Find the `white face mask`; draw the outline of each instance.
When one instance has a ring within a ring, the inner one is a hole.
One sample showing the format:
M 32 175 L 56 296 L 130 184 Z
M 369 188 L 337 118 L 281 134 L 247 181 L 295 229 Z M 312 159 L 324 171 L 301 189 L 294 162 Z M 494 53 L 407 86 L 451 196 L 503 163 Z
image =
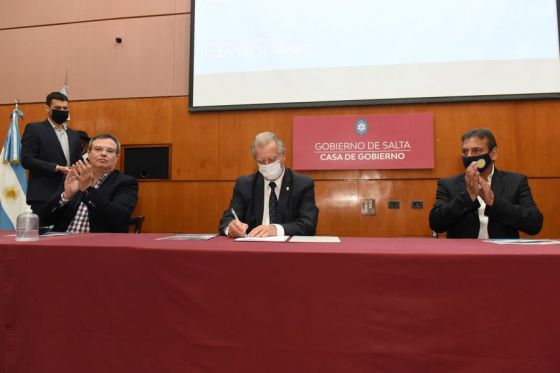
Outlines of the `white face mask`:
M 283 171 L 282 165 L 281 164 L 279 160 L 276 160 L 276 161 L 267 165 L 265 165 L 257 163 L 258 165 L 259 171 L 265 179 L 270 181 L 278 179 L 281 175 Z

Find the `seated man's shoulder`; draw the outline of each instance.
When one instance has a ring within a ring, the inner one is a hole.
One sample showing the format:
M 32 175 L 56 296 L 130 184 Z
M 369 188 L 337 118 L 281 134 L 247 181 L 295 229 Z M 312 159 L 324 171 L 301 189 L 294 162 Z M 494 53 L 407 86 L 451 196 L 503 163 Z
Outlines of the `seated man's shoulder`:
M 236 180 L 236 183 L 243 184 L 243 185 L 248 184 L 252 184 L 255 180 L 259 174 L 258 172 L 256 173 L 254 173 L 246 175 L 239 176 Z
M 454 184 L 459 182 L 464 181 L 465 175 L 466 174 L 457 174 L 459 175 L 455 175 L 447 177 L 445 177 L 438 180 L 441 182 L 447 184 Z
M 510 180 L 518 180 L 527 178 L 526 175 L 520 173 L 507 171 L 497 170 L 495 171 L 495 175 L 498 175 L 502 177 L 506 178 Z
M 115 170 L 107 177 L 114 177 L 115 182 L 120 183 L 129 183 L 138 184 L 138 180 L 134 177 L 117 170 Z
M 42 121 L 40 122 L 32 122 L 28 123 L 25 127 L 26 129 L 31 130 L 39 129 L 43 127 L 47 124 L 49 124 L 48 121 Z
M 294 181 L 299 182 L 305 184 L 313 183 L 313 179 L 305 175 L 299 173 L 290 169 L 289 169 L 293 177 Z
M 27 124 L 27 126 L 34 127 L 41 127 L 45 126 L 50 125 L 50 122 L 47 120 L 42 120 L 44 121 L 31 122 Z

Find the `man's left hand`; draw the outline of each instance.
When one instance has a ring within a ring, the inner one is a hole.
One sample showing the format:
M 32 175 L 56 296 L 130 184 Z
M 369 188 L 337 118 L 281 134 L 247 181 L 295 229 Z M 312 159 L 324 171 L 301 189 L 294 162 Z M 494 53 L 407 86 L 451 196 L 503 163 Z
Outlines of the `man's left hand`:
M 251 232 L 247 235 L 250 237 L 263 237 L 276 236 L 277 234 L 277 230 L 275 225 L 260 225 L 251 230 Z
M 87 160 L 80 160 L 75 163 L 73 167 L 76 171 L 77 175 L 79 190 L 83 192 L 89 187 L 93 185 L 94 181 L 93 173 L 92 172 L 92 168 L 90 164 Z

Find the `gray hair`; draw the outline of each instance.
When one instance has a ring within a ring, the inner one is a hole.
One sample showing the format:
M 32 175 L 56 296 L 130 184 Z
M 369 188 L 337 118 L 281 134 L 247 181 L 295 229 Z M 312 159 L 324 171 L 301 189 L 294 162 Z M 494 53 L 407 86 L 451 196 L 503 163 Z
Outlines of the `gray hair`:
M 272 141 L 276 143 L 279 153 L 285 155 L 285 147 L 283 142 L 275 133 L 266 131 L 268 132 L 262 132 L 257 134 L 251 145 L 251 152 L 254 158 L 256 157 L 256 148 L 261 147 L 267 145 Z

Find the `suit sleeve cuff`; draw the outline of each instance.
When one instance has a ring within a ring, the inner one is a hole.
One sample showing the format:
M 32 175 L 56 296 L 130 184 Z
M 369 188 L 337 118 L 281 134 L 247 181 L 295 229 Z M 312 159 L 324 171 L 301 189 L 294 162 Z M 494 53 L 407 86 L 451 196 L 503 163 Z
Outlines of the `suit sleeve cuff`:
M 64 196 L 64 192 L 62 192 L 60 196 L 60 198 L 59 205 L 62 206 L 69 202 L 69 199 L 66 199 Z

